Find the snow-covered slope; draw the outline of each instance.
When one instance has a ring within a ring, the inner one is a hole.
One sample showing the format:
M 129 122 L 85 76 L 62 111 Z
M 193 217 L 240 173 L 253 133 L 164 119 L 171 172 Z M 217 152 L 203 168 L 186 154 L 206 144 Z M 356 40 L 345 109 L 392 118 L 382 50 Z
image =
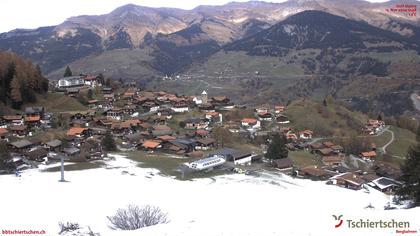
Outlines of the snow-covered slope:
M 41 172 L 37 170 L 30 170 L 23 173 L 21 177 L 9 176 L 0 176 L 1 195 L 0 220 L 0 229 L 19 229 L 46 230 L 48 235 L 58 235 L 58 222 L 77 222 L 81 225 L 91 227 L 94 232 L 99 232 L 103 235 L 180 235 L 184 236 L 271 235 L 367 235 L 395 235 L 395 229 L 350 229 L 346 227 L 334 228 L 335 221 L 331 215 L 344 215 L 343 219 L 354 219 L 385 220 L 390 219 L 411 221 L 410 229 L 419 230 L 419 221 L 420 209 L 384 211 L 383 207 L 389 201 L 388 197 L 377 191 L 354 191 L 326 185 L 325 183 L 294 179 L 286 176 L 264 173 L 259 177 L 235 174 L 191 181 L 181 181 L 159 175 L 156 170 L 136 167 L 137 164 L 118 156 L 115 161 L 108 161 L 108 168 L 66 172 L 67 183 L 59 183 L 59 172 Z M 171 223 L 145 228 L 137 231 L 123 232 L 109 229 L 106 216 L 113 215 L 118 208 L 124 207 L 129 204 L 143 205 L 148 204 L 159 206 L 168 213 Z M 364 209 L 371 203 L 376 209 Z

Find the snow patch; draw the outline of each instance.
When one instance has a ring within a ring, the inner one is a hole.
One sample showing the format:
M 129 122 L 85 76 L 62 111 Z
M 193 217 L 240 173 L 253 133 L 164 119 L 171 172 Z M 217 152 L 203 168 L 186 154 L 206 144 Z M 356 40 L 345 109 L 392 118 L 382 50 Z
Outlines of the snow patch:
M 68 182 L 59 183 L 60 172 L 44 172 L 37 170 L 24 171 L 21 177 L 9 176 L 0 176 L 0 183 L 2 187 L 2 202 L 7 203 L 2 205 L 0 216 L 0 229 L 33 229 L 46 230 L 48 235 L 58 235 L 58 222 L 76 222 L 85 227 L 90 226 L 93 232 L 99 232 L 103 235 L 187 235 L 218 235 L 222 236 L 247 235 L 365 235 L 388 235 L 396 232 L 392 230 L 354 230 L 346 228 L 335 230 L 333 226 L 334 220 L 331 215 L 344 215 L 345 219 L 356 218 L 409 220 L 414 230 L 419 228 L 418 217 L 420 209 L 383 211 L 390 198 L 378 191 L 372 189 L 369 194 L 363 191 L 355 191 L 308 180 L 296 179 L 286 175 L 270 172 L 261 172 L 254 175 L 233 174 L 190 181 L 182 181 L 158 175 L 158 170 L 138 167 L 136 162 L 126 159 L 122 155 L 112 154 L 112 160 L 106 161 L 107 168 L 65 172 Z M 159 206 L 163 211 L 168 212 L 170 223 L 128 232 L 110 230 L 106 217 L 114 214 L 117 209 L 125 207 L 130 204 Z M 369 205 L 373 205 L 374 209 L 365 209 Z

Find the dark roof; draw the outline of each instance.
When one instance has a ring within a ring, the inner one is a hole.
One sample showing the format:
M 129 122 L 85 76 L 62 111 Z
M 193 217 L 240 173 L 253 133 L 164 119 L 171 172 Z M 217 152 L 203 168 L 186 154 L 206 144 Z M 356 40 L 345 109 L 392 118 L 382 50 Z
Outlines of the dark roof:
M 323 155 L 327 155 L 331 153 L 332 152 L 334 151 L 330 148 L 324 148 L 317 150 Z
M 44 107 L 26 107 L 25 109 L 25 113 L 28 114 L 40 113 L 44 112 Z
M 213 143 L 216 141 L 212 138 L 206 138 L 202 139 L 197 139 L 196 141 L 201 144 L 208 145 Z
M 283 158 L 279 159 L 273 160 L 273 166 L 275 166 L 277 168 L 282 169 L 289 168 L 293 166 L 293 161 L 289 158 Z
M 69 93 L 79 93 L 80 89 L 76 88 L 68 88 L 65 90 Z
M 27 126 L 25 125 L 14 125 L 8 128 L 12 131 L 22 131 L 27 130 Z
M 70 147 L 68 148 L 64 148 L 63 151 L 65 154 L 72 155 L 77 153 L 81 150 L 75 147 Z
M 248 157 L 252 155 L 252 153 L 246 152 L 238 152 L 236 153 L 235 153 L 231 155 L 233 160 L 238 160 Z
M 34 160 L 40 159 L 46 157 L 48 153 L 48 151 L 46 149 L 42 148 L 38 148 L 36 149 L 31 151 L 25 154 L 27 155 L 29 159 Z
M 191 146 L 195 144 L 195 142 L 191 140 L 185 139 L 178 139 L 170 141 L 172 144 L 180 144 L 188 146 Z
M 313 149 L 319 149 L 323 148 L 323 144 L 321 143 L 315 143 L 308 145 Z
M 54 148 L 58 147 L 62 145 L 62 141 L 61 141 L 57 139 L 56 139 L 54 140 L 53 140 L 49 142 L 46 143 L 46 145 Z
M 221 149 L 217 150 L 210 155 L 220 155 L 225 157 L 230 156 L 234 154 L 239 152 L 238 150 L 227 148 L 223 148 L 225 149 Z
M 187 123 L 200 123 L 204 121 L 200 118 L 189 118 L 184 121 Z
M 30 146 L 33 144 L 30 141 L 26 140 L 22 140 L 18 141 L 11 143 L 11 145 L 17 148 L 25 148 Z
M 393 179 L 384 177 L 382 177 L 372 181 L 375 185 L 382 189 L 384 189 L 391 186 L 401 186 L 401 183 Z

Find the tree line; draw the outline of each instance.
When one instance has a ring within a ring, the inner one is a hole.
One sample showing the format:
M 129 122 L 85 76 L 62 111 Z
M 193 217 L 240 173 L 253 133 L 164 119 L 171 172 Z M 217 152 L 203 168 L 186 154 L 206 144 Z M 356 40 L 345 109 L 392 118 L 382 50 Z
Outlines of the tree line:
M 19 109 L 23 104 L 36 102 L 36 94 L 47 93 L 49 84 L 48 79 L 43 76 L 39 65 L 35 65 L 29 60 L 24 59 L 13 53 L 5 52 L 0 52 L 0 102 L 15 109 Z

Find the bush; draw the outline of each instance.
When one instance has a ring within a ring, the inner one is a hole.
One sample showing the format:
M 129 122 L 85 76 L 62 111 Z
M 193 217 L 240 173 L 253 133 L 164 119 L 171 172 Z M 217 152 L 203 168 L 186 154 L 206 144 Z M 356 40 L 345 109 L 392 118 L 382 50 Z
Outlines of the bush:
M 80 227 L 78 223 L 73 223 L 69 222 L 65 223 L 60 222 L 59 225 L 60 231 L 59 233 L 60 235 L 68 232 L 72 232 L 80 229 Z
M 127 209 L 118 209 L 116 214 L 113 216 L 109 216 L 107 217 L 111 224 L 110 228 L 116 230 L 116 229 L 127 230 L 134 230 L 150 226 L 159 224 L 168 223 L 167 214 L 165 213 L 158 207 L 147 205 L 141 208 L 137 206 L 133 205 L 129 205 Z
M 81 226 L 77 223 L 73 223 L 69 222 L 65 223 L 60 222 L 59 225 L 60 230 L 59 235 L 63 235 L 82 236 L 100 236 L 100 234 L 98 233 L 93 232 L 89 226 L 85 227 L 79 227 Z

